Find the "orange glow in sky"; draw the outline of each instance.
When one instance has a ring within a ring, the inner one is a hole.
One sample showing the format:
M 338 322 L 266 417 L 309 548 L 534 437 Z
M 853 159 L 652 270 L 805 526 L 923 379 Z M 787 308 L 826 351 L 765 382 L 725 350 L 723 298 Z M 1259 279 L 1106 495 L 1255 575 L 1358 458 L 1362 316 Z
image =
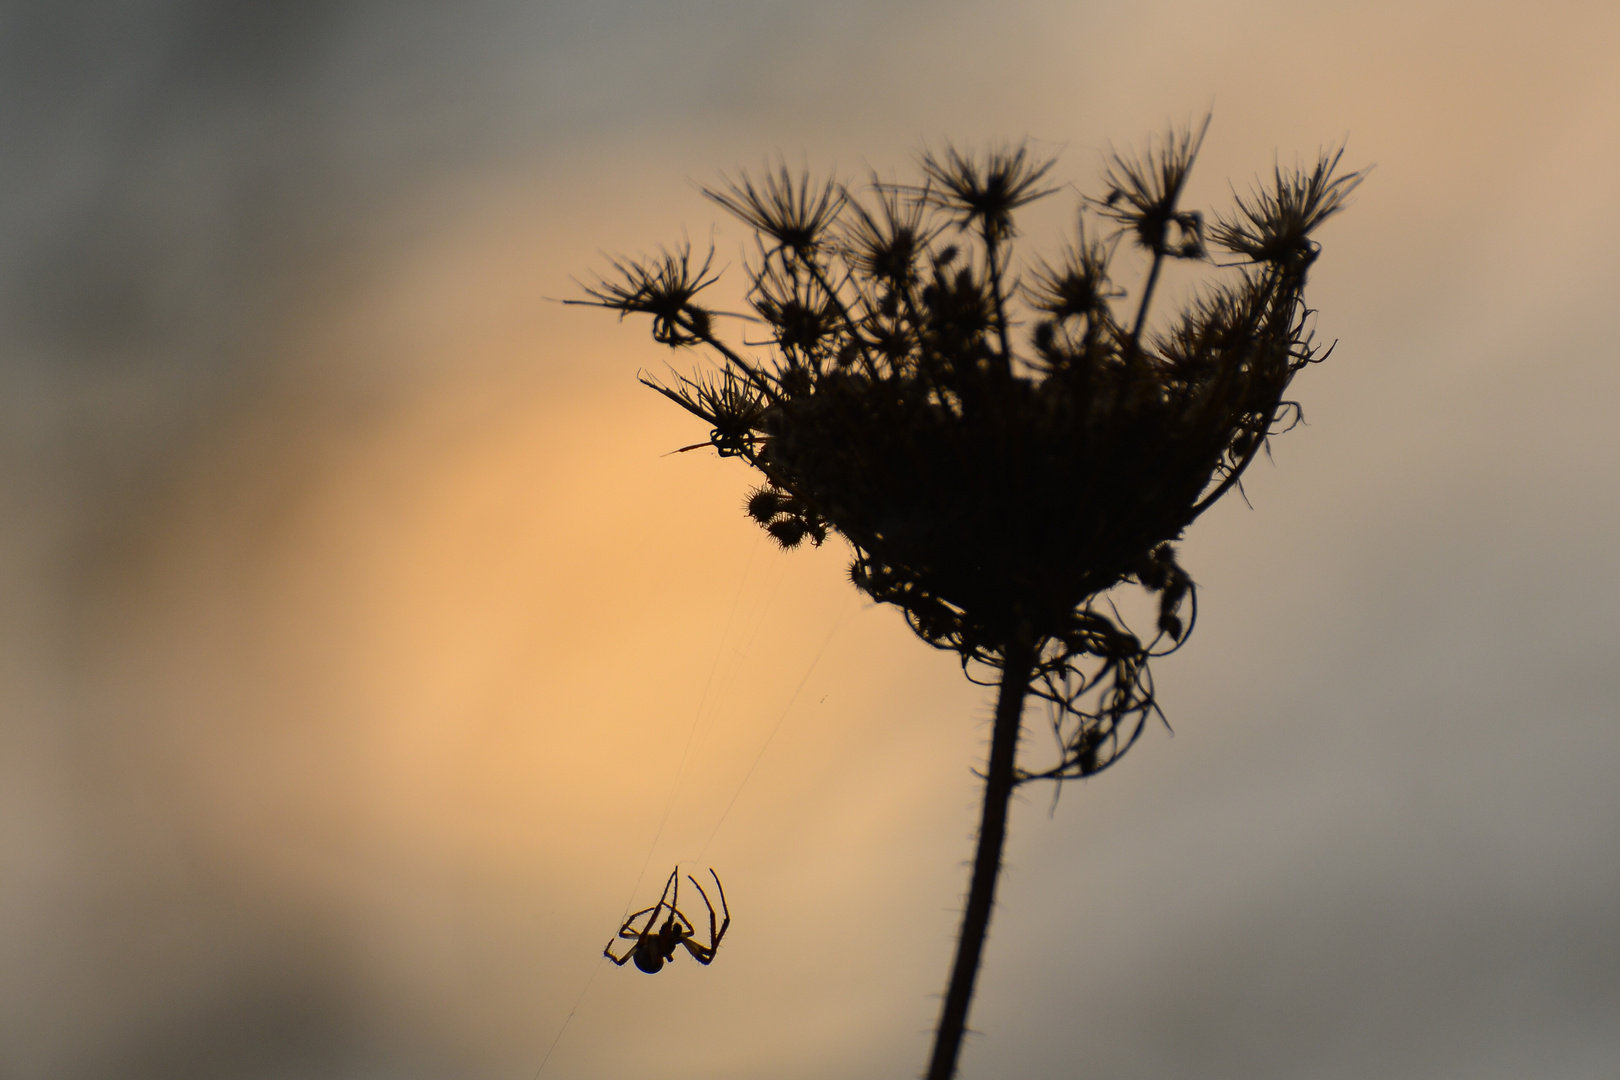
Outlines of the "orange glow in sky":
M 16 119 L 20 178 L 1 202 L 10 244 L 0 567 L 10 596 L 0 636 L 0 1076 L 531 1076 L 556 1041 L 544 1077 L 872 1077 L 914 1074 L 924 1055 L 966 883 L 989 701 L 957 668 L 848 586 L 843 543 L 783 554 L 743 517 L 746 467 L 681 448 L 706 435 L 635 376 L 697 361 L 652 344 L 643 325 L 560 303 L 612 255 L 713 236 L 735 297 L 745 238 L 695 187 L 775 154 L 847 177 L 908 172 L 921 145 L 1030 137 L 1069 186 L 1026 217 L 1029 250 L 1052 251 L 1106 152 L 1213 109 L 1191 200 L 1211 210 L 1273 166 L 1345 139 L 1351 167 L 1377 164 L 1349 210 L 1327 227 L 1311 296 L 1334 356 L 1294 384 L 1308 418 L 1222 507 L 1189 536 L 1183 560 L 1202 588 L 1199 632 L 1157 671 L 1170 723 L 1100 779 L 1022 794 L 962 1075 L 1594 1077 L 1616 1067 L 1616 800 L 1620 503 L 1611 309 L 1619 249 L 1620 11 L 1606 4 L 1062 5 L 967 5 L 473 5 L 459 16 L 357 5 L 340 17 L 133 16 L 124 47 L 69 26 L 67 72 L 123 58 L 123 75 L 49 82 Z M 722 875 L 735 921 L 712 968 L 680 960 L 656 978 L 597 964 L 624 912 L 649 905 L 674 864 Z M 1 47 L 23 55 L 53 16 L 41 14 Z

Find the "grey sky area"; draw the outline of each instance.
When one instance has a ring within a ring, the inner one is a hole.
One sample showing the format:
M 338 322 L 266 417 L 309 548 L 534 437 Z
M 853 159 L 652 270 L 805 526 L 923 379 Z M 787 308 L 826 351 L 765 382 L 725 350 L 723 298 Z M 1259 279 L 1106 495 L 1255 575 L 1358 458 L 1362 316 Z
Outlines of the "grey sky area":
M 921 1067 L 966 880 L 988 703 L 890 613 L 855 604 L 837 550 L 784 556 L 759 543 L 739 511 L 747 481 L 729 462 L 665 452 L 704 437 L 634 381 L 671 358 L 632 323 L 558 304 L 611 255 L 712 238 L 736 278 L 740 236 L 696 186 L 775 154 L 850 178 L 905 169 L 920 145 L 1031 138 L 1065 188 L 1026 217 L 1032 250 L 1051 251 L 1108 150 L 1214 111 L 1192 199 L 1220 209 L 1256 175 L 1342 139 L 1348 163 L 1377 167 L 1323 240 L 1310 296 L 1334 355 L 1295 383 L 1306 418 L 1187 539 L 1182 560 L 1201 586 L 1198 632 L 1156 671 L 1169 721 L 1103 777 L 1021 795 L 962 1070 L 964 1078 L 1140 1080 L 1606 1080 L 1620 1074 L 1620 374 L 1612 322 L 1620 270 L 1620 19 L 1608 4 L 1387 3 L 1310 11 L 1287 3 L 1001 4 L 158 2 L 0 3 L 0 1080 L 531 1077 L 556 1042 L 541 1079 L 900 1077 Z M 679 966 L 655 978 L 595 964 L 601 943 L 678 861 L 725 874 L 736 922 L 713 967 Z

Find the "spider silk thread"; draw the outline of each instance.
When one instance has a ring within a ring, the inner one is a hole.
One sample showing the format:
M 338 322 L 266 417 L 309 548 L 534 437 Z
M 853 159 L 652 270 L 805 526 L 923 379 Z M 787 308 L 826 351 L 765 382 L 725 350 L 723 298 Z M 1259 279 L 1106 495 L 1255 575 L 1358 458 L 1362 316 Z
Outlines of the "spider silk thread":
M 736 613 L 762 538 L 757 535 L 736 591 L 696 710 L 658 828 L 624 906 L 623 915 L 628 913 L 667 823 L 694 741 Z M 579 994 L 559 1029 L 536 1071 L 533 1080 L 538 1080 L 582 1003 L 602 966 L 603 957 L 598 956 Z
M 774 577 L 750 612 L 742 618 L 738 637 L 742 636 L 746 627 L 751 623 L 752 629 L 747 631 L 746 642 L 723 649 L 726 662 L 722 668 L 711 699 L 711 707 L 698 729 L 692 754 L 693 759 L 701 759 L 707 743 L 716 729 L 715 709 L 719 707 L 717 703 L 723 701 L 731 685 L 747 659 L 772 607 L 783 580 L 787 575 L 789 564 L 785 559 L 777 559 Z
M 533 1080 L 538 1080 L 556 1048 L 568 1026 L 584 999 L 602 966 L 603 957 L 598 957 L 597 962 L 592 965 L 591 972 L 583 987 L 536 1071 Z
M 728 615 L 683 752 L 658 829 L 624 908 L 624 913 L 628 913 L 667 823 L 703 716 L 721 659 L 726 653 L 725 645 L 760 542 L 756 538 Z M 696 861 L 701 864 L 709 848 L 748 784 L 836 634 L 848 620 L 859 596 L 851 599 L 827 634 L 705 842 Z M 602 967 L 599 957 L 578 996 L 533 1076 L 538 1080 Z M 756 611 L 748 641 L 736 652 L 745 657 L 756 638 L 785 573 L 785 566 L 778 574 Z M 728 665 L 726 682 L 734 668 Z
M 848 603 L 829 631 L 754 759 L 700 851 L 696 862 L 701 864 L 714 840 L 764 756 L 769 747 L 782 727 L 808 680 L 815 670 L 834 637 L 848 619 L 858 599 L 857 595 Z
M 701 718 L 708 703 L 716 672 L 719 667 L 742 594 L 763 537 L 757 535 L 740 580 L 700 698 L 657 830 L 620 916 L 627 914 L 632 908 L 636 894 L 665 829 L 686 768 L 689 761 Z

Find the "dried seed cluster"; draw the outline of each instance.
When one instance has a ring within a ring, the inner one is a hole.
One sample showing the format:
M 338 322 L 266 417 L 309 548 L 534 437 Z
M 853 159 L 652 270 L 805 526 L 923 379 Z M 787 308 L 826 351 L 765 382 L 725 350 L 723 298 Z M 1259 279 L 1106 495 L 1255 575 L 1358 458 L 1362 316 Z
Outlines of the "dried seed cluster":
M 1104 177 L 1105 195 L 1082 206 L 1078 235 L 1055 264 L 1038 263 L 1021 278 L 1012 270 L 1016 210 L 1045 195 L 1049 166 L 1022 147 L 922 155 L 919 184 L 872 182 L 863 191 L 774 168 L 758 182 L 744 175 L 705 193 L 756 232 L 749 301 L 769 339 L 753 346 L 724 341 L 697 294 L 715 279 L 684 247 L 642 262 L 620 262 L 578 302 L 652 316 L 654 339 L 675 346 L 707 346 L 718 361 L 713 373 L 643 381 L 708 423 L 718 453 L 745 459 L 765 478 L 745 508 L 785 548 L 838 531 L 853 546 L 852 582 L 876 600 L 898 605 L 921 638 L 995 668 L 1015 640 L 1036 650 L 1035 691 L 1050 702 L 1059 755 L 1055 765 L 1020 778 L 1088 776 L 1119 758 L 1157 711 L 1147 661 L 1179 645 L 1190 628 L 1194 588 L 1171 546 L 1196 517 L 1232 488 L 1278 426 L 1299 416 L 1283 395 L 1296 372 L 1324 355 L 1313 342 L 1303 287 L 1319 249 L 1311 232 L 1341 208 L 1363 173 L 1336 174 L 1340 153 L 1324 154 L 1311 171 L 1283 171 L 1212 224 L 1180 202 L 1205 126 L 1171 133 L 1134 158 L 1115 154 Z M 1149 331 L 1148 316 L 1162 266 L 1171 259 L 1212 263 L 1211 247 L 1234 257 L 1161 332 Z M 1158 598 L 1157 633 L 1146 642 L 1128 629 L 1103 594 L 1121 583 L 1136 583 Z M 1133 302 L 1110 278 L 1110 262 L 1122 239 L 1144 250 L 1151 263 Z

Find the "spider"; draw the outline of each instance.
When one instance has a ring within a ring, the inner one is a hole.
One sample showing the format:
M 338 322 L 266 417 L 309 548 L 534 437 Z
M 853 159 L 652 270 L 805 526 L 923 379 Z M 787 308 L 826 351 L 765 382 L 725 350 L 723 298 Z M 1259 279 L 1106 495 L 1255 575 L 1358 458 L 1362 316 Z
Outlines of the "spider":
M 730 922 L 724 891 L 717 874 L 710 870 L 721 899 L 723 920 L 716 930 L 715 912 L 705 892 L 695 878 L 686 876 L 703 898 L 709 914 L 710 943 L 706 946 L 695 941 L 696 930 L 691 921 L 678 910 L 679 866 L 670 875 L 657 905 L 631 914 L 604 949 L 604 955 L 620 967 L 633 958 L 638 969 L 649 974 L 658 972 L 666 961 L 673 961 L 677 947 L 684 946 L 694 959 L 705 966 L 711 963 Z M 635 940 L 635 945 L 622 956 L 615 956 L 611 948 L 619 938 Z M 654 929 L 660 913 L 667 908 L 668 914 L 661 926 Z M 646 922 L 639 931 L 633 924 L 645 915 Z

